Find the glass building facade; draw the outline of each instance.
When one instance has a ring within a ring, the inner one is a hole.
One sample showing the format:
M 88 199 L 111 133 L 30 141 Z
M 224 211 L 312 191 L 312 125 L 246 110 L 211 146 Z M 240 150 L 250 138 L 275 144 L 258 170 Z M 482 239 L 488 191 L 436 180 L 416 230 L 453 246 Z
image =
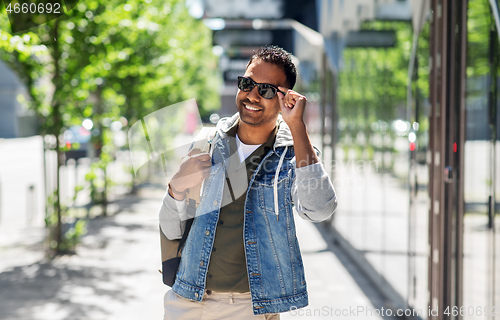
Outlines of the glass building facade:
M 500 47 L 492 1 L 470 0 L 467 4 L 467 53 L 465 75 L 465 138 L 463 146 L 448 135 L 443 138 L 451 154 L 463 153 L 463 168 L 444 167 L 444 185 L 454 179 L 463 179 L 463 203 L 454 203 L 456 207 L 463 206 L 463 214 L 457 215 L 453 211 L 450 227 L 454 233 L 451 244 L 444 242 L 452 258 L 449 271 L 451 284 L 430 276 L 431 266 L 439 260 L 440 254 L 429 245 L 434 215 L 439 205 L 430 193 L 430 164 L 439 166 L 429 144 L 433 134 L 430 130 L 431 102 L 429 95 L 430 59 L 430 18 L 426 22 L 420 36 L 412 89 L 411 120 L 407 117 L 406 82 L 397 80 L 401 75 L 396 70 L 399 62 L 408 64 L 412 32 L 410 25 L 398 22 L 367 22 L 361 27 L 396 30 L 398 43 L 392 48 L 345 48 L 339 73 L 337 142 L 334 162 L 327 154 L 325 163 L 329 165 L 338 195 L 339 205 L 334 219 L 329 222 L 340 243 L 378 286 L 385 295 L 399 307 L 413 308 L 416 319 L 435 319 L 428 313 L 434 306 L 429 291 L 429 287 L 451 287 L 451 301 L 460 301 L 460 305 L 449 305 L 449 319 L 493 319 L 492 311 L 500 314 L 500 221 L 498 215 L 500 208 Z M 439 305 L 440 312 L 446 311 L 446 306 Z M 459 196 L 451 201 L 461 201 Z

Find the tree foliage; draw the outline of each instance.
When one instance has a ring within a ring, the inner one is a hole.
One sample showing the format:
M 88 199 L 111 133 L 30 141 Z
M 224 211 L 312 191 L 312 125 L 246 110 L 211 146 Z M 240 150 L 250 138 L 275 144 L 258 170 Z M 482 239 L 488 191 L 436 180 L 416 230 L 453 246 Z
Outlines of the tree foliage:
M 488 0 L 470 0 L 468 4 L 468 19 L 467 26 L 468 30 L 467 65 L 467 77 L 475 77 L 489 75 L 490 71 L 489 58 L 489 40 L 490 30 L 494 27 L 493 18 Z
M 363 24 L 362 29 L 379 30 L 395 29 L 397 40 L 396 46 L 392 48 L 349 48 L 345 49 L 343 58 L 344 64 L 340 74 L 339 102 L 341 115 L 350 121 L 362 124 L 367 121 L 370 123 L 377 120 L 391 121 L 397 117 L 396 108 L 405 106 L 406 98 L 407 72 L 411 47 L 412 30 L 410 24 L 401 22 L 390 22 L 370 21 Z
M 63 16 L 22 34 L 13 36 L 9 31 L 5 7 L 0 15 L 0 57 L 10 65 L 27 87 L 31 98 L 29 103 L 41 120 L 41 134 L 52 134 L 57 137 L 58 169 L 62 164 L 62 155 L 66 148 L 60 135 L 72 125 L 81 125 L 83 119 L 88 118 L 94 122 L 93 142 L 100 156 L 100 163 L 96 165 L 105 172 L 107 164 L 112 160 L 109 133 L 109 123 L 124 116 L 130 124 L 156 110 L 180 101 L 196 98 L 202 115 L 218 107 L 217 79 L 215 75 L 216 60 L 211 51 L 211 32 L 202 22 L 191 17 L 182 0 L 141 1 L 137 0 L 91 0 L 82 2 Z M 57 229 L 61 229 L 61 204 L 59 198 L 59 190 L 56 190 L 54 205 L 59 216 Z M 56 240 L 60 242 L 63 236 L 56 231 Z

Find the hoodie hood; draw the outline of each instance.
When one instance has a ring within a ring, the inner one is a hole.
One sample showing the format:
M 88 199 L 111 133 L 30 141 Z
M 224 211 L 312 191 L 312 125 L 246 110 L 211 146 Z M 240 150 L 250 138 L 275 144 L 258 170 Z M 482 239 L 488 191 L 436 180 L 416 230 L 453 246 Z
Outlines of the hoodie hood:
M 278 130 L 273 148 L 276 152 L 276 148 L 281 147 L 288 147 L 293 146 L 293 140 L 291 132 L 287 124 L 283 119 L 280 113 L 277 120 Z M 227 132 L 232 128 L 238 124 L 240 118 L 238 112 L 231 117 L 228 117 L 220 119 L 217 124 L 216 128 L 217 132 L 221 139 L 227 138 Z

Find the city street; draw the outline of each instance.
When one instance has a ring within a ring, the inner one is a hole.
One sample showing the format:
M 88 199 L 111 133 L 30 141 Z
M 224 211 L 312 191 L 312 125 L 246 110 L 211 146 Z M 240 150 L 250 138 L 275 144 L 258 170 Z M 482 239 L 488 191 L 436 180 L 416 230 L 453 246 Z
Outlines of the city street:
M 0 320 L 10 320 L 69 319 L 73 320 L 162 319 L 163 312 L 162 301 L 164 294 L 168 288 L 161 282 L 158 225 L 158 211 L 164 191 L 160 188 L 140 188 L 137 196 L 126 196 L 116 202 L 120 212 L 110 217 L 92 219 L 88 225 L 88 231 L 77 248 L 77 254 L 62 256 L 51 261 L 45 260 L 41 244 L 45 231 L 41 228 L 28 229 L 13 242 L 5 235 L 0 238 Z M 356 266 L 339 248 L 326 242 L 314 224 L 296 218 L 297 234 L 302 250 L 308 285 L 310 305 L 306 308 L 283 314 L 281 319 L 319 319 L 382 319 L 378 316 L 367 316 L 363 313 L 355 314 L 354 310 L 380 309 L 385 306 L 382 299 Z M 335 316 L 335 312 L 345 315 Z

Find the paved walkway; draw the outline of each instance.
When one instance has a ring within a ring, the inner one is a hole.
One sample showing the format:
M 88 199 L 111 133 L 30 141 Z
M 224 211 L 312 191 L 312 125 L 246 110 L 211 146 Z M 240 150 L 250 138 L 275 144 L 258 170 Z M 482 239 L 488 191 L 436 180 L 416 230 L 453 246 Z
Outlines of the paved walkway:
M 160 262 L 158 224 L 157 215 L 163 193 L 163 189 L 140 189 L 138 196 L 128 196 L 118 201 L 120 213 L 109 217 L 91 220 L 88 226 L 88 232 L 77 249 L 77 254 L 64 256 L 51 261 L 45 261 L 41 243 L 44 235 L 44 229 L 27 230 L 21 235 L 9 235 L 6 230 L 0 230 L 0 319 L 32 320 L 47 319 L 93 320 L 162 319 L 163 310 L 162 299 L 167 287 L 162 284 L 159 272 Z M 303 254 L 311 305 L 303 309 L 283 314 L 281 319 L 383 319 L 379 316 L 367 316 L 366 310 L 385 309 L 382 299 L 355 265 L 334 245 L 327 243 L 315 225 L 297 218 L 297 232 Z

